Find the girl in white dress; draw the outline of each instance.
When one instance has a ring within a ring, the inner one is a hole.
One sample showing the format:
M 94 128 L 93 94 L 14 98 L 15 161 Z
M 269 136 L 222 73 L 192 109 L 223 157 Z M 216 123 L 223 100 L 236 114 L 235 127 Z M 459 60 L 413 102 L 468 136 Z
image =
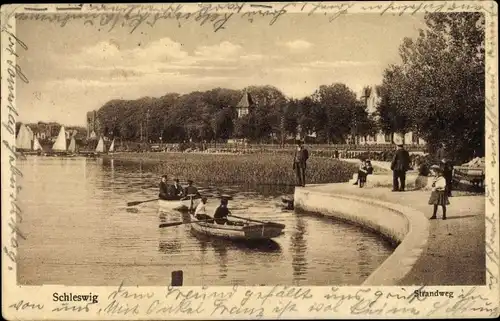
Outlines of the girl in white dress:
M 438 206 L 441 206 L 443 211 L 443 217 L 442 215 L 443 220 L 446 220 L 446 205 L 450 204 L 446 190 L 446 180 L 443 175 L 443 171 L 438 165 L 433 165 L 430 169 L 434 174 L 434 178 L 432 182 L 432 191 L 429 200 L 429 205 L 433 205 L 433 216 L 429 219 L 436 219 L 437 210 Z

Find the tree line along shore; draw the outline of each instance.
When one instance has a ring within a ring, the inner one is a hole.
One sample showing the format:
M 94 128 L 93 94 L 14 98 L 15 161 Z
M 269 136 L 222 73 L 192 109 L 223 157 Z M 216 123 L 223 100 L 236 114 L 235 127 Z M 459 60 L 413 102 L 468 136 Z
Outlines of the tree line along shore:
M 298 137 L 307 137 L 310 143 L 345 144 L 350 137 L 373 135 L 381 131 L 387 134 L 415 132 L 426 141 L 431 152 L 445 141 L 452 155 L 461 161 L 484 155 L 485 53 L 485 22 L 482 13 L 426 14 L 425 19 L 427 27 L 416 39 L 405 38 L 400 46 L 401 63 L 390 65 L 384 70 L 382 84 L 363 91 L 376 91 L 379 98 L 375 112 L 368 113 L 365 93 L 359 97 L 347 85 L 340 83 L 320 86 L 312 95 L 299 99 L 286 97 L 280 90 L 272 86 L 251 86 L 241 90 L 218 88 L 202 92 L 198 91 L 185 94 L 169 93 L 161 97 L 146 97 L 135 100 L 111 100 L 97 111 L 101 132 L 107 136 L 116 136 L 129 141 L 176 142 L 190 141 L 197 142 L 224 141 L 231 138 L 241 138 L 253 143 L 284 143 Z M 238 106 L 242 96 L 248 93 L 252 99 L 247 103 L 248 112 L 238 114 Z
M 134 100 L 112 99 L 96 110 L 97 118 L 93 124 L 98 136 L 117 140 L 117 147 L 129 151 L 140 151 L 151 150 L 153 145 L 163 146 L 167 143 L 186 144 L 190 147 L 180 149 L 203 149 L 188 144 L 212 143 L 216 151 L 234 148 L 219 144 L 232 139 L 244 140 L 252 146 L 267 144 L 280 144 L 280 148 L 266 148 L 277 153 L 287 143 L 293 143 L 297 138 L 306 140 L 308 145 L 325 144 L 336 144 L 331 149 L 352 142 L 352 137 L 369 136 L 382 132 L 388 135 L 416 132 L 426 143 L 425 151 L 420 147 L 408 146 L 410 150 L 414 149 L 432 154 L 442 143 L 446 144 L 449 156 L 459 164 L 484 154 L 485 92 L 485 23 L 482 13 L 463 13 L 429 14 L 425 16 L 426 28 L 415 39 L 405 38 L 400 45 L 401 63 L 389 65 L 383 72 L 383 79 L 380 85 L 364 88 L 360 97 L 345 84 L 334 82 L 330 85 L 322 85 L 311 95 L 298 99 L 285 96 L 278 88 L 271 86 L 250 86 L 241 90 L 220 88 L 183 94 L 168 93 L 160 97 L 145 97 Z M 387 160 L 390 146 L 361 147 L 353 145 L 339 150 L 362 151 L 373 154 L 372 158 Z M 97 143 L 96 139 L 90 139 L 87 131 L 86 137 L 77 137 L 78 148 L 91 151 Z M 374 92 L 378 98 L 374 111 L 367 109 L 367 99 Z M 242 148 L 237 153 L 245 152 L 254 148 Z M 322 147 L 311 150 L 331 150 Z M 242 97 L 248 97 L 242 103 Z

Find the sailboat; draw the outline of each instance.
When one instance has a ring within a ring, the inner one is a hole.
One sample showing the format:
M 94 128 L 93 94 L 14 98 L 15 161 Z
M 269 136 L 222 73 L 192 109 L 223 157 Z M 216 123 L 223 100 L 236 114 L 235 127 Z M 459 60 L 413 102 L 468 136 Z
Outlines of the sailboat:
M 33 144 L 33 150 L 36 151 L 42 150 L 42 146 L 38 140 L 39 139 L 35 136 L 34 135 Z
M 108 153 L 110 154 L 114 153 L 115 145 L 115 139 L 113 138 L 112 142 L 109 148 Z
M 31 142 L 31 137 L 28 127 L 23 124 L 21 124 L 18 134 L 16 138 L 16 149 L 23 151 L 29 151 L 32 149 Z
M 64 126 L 61 126 L 61 128 L 55 142 L 52 147 L 52 152 L 55 154 L 64 155 L 67 153 L 66 138 L 66 132 Z
M 26 155 L 35 155 L 40 153 L 37 151 L 42 149 L 40 144 L 29 127 L 21 123 L 16 140 L 16 149 Z M 36 141 L 32 140 L 36 139 Z M 32 142 L 34 143 L 32 146 Z
M 105 151 L 104 141 L 102 136 L 101 136 L 98 142 L 97 146 L 95 150 L 95 153 L 100 154 L 104 153 Z
M 75 156 L 76 150 L 76 141 L 74 135 L 71 138 L 71 140 L 68 148 L 68 152 L 72 153 L 71 154 L 71 156 Z

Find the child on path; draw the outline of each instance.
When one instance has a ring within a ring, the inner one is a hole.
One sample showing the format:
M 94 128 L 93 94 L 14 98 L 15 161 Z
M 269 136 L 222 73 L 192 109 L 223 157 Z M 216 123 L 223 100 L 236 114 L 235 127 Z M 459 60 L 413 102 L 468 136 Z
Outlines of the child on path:
M 437 210 L 438 206 L 441 206 L 443 211 L 443 220 L 446 220 L 446 205 L 450 205 L 448 198 L 446 187 L 446 180 L 443 175 L 443 171 L 438 165 L 434 165 L 430 168 L 435 176 L 432 183 L 432 190 L 431 195 L 429 201 L 429 205 L 433 205 L 433 216 L 429 219 L 436 219 Z

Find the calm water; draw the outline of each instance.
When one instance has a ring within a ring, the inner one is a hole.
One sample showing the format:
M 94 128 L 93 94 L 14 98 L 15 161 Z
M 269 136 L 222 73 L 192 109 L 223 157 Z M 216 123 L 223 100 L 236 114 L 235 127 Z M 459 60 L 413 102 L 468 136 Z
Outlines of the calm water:
M 317 216 L 296 214 L 279 209 L 280 195 L 288 191 L 270 186 L 253 189 L 226 186 L 221 190 L 207 186 L 201 192 L 208 195 L 229 194 L 235 198 L 229 203 L 235 215 L 276 221 L 286 225 L 285 234 L 269 243 L 250 246 L 223 241 L 215 241 L 197 238 L 191 233 L 189 224 L 160 229 L 157 224 L 169 221 L 180 221 L 187 218 L 177 212 L 159 212 L 156 201 L 136 206 L 134 211 L 126 207 L 126 202 L 156 198 L 158 177 L 138 162 L 133 164 L 99 159 L 34 157 L 17 163 L 25 176 L 19 181 L 23 188 L 19 197 L 24 214 L 21 228 L 28 240 L 21 242 L 19 252 L 18 279 L 21 284 L 118 285 L 123 279 L 126 285 L 169 285 L 172 270 L 184 270 L 184 285 L 273 285 L 277 284 L 312 285 L 324 285 L 359 284 L 377 268 L 392 252 L 392 248 L 376 235 L 364 231 L 359 228 Z M 215 208 L 217 199 L 209 200 L 209 211 Z

